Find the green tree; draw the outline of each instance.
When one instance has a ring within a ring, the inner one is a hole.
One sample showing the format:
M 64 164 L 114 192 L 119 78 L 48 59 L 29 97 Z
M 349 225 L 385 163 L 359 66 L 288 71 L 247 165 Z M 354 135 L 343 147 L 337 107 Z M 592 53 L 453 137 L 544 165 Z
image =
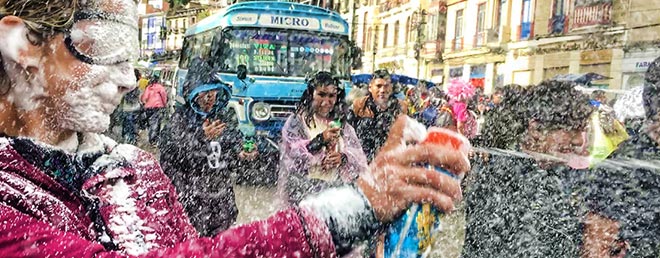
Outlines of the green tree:
M 205 10 L 203 11 L 198 13 L 197 16 L 197 21 L 201 20 L 209 16 L 210 16 L 210 12 L 209 10 Z
M 191 0 L 168 0 L 168 1 L 170 8 L 175 9 L 181 6 L 183 6 L 187 5 L 190 1 Z

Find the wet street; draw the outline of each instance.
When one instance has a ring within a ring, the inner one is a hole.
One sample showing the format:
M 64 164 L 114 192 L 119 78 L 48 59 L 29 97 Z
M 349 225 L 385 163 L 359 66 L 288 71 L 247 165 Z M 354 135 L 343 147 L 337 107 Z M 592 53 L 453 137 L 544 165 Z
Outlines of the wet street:
M 235 185 L 236 202 L 239 210 L 239 213 L 236 224 L 242 224 L 257 220 L 263 219 L 276 212 L 279 208 L 276 192 L 276 187 Z

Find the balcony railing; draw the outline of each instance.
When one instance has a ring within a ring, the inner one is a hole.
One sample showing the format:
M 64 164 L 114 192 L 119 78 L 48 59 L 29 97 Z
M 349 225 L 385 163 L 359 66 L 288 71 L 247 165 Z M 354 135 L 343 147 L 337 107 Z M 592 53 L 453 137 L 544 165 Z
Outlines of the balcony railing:
M 590 6 L 586 6 L 576 7 L 571 20 L 571 24 L 572 28 L 578 28 L 587 26 L 598 25 L 605 25 L 611 23 L 612 13 L 612 3 L 604 3 Z
M 488 38 L 487 40 L 488 33 L 487 35 L 487 31 L 479 31 L 474 37 L 474 47 L 481 47 L 486 45 Z
M 464 44 L 464 40 L 461 36 L 461 38 L 456 38 L 452 40 L 452 50 L 455 51 L 459 51 L 463 49 Z

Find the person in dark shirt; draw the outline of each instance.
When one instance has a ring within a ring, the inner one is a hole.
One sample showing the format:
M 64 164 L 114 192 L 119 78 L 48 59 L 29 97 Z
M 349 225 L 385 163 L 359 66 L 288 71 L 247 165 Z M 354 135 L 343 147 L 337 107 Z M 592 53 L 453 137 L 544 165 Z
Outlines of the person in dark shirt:
M 467 179 L 472 182 L 466 192 L 466 236 L 462 257 L 579 257 L 580 251 L 582 217 L 586 213 L 573 196 L 573 177 L 578 171 L 579 161 L 587 156 L 583 134 L 586 130 L 590 114 L 594 111 L 586 96 L 574 89 L 574 84 L 555 81 L 545 81 L 538 85 L 505 98 L 487 117 L 483 145 L 490 148 L 477 150 L 483 158 L 473 158 L 473 168 Z
M 374 160 L 373 159 L 386 140 L 391 126 L 396 117 L 400 114 L 407 114 L 407 104 L 402 100 L 398 100 L 395 96 L 390 73 L 386 70 L 379 70 L 374 73 L 369 85 L 369 94 L 355 100 L 348 116 L 348 122 L 354 127 L 368 161 Z

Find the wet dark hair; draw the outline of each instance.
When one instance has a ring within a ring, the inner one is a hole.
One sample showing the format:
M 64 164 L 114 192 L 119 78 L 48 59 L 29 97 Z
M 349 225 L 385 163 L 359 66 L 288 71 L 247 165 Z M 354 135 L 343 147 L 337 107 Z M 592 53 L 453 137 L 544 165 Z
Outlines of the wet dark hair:
M 645 74 L 645 80 L 643 92 L 643 101 L 647 119 L 651 119 L 659 112 L 660 106 L 660 57 L 652 62 L 647 70 Z
M 341 82 L 330 73 L 325 71 L 321 71 L 316 73 L 313 77 L 308 80 L 306 89 L 302 94 L 300 102 L 297 103 L 296 108 L 296 113 L 303 117 L 305 123 L 309 126 L 314 125 L 313 110 L 312 106 L 314 93 L 317 87 L 331 85 L 337 86 L 337 99 L 333 109 L 328 116 L 333 120 L 340 120 L 342 127 L 345 125 L 346 115 L 346 108 L 345 98 L 346 94 L 341 84 Z
M 389 71 L 385 69 L 381 69 L 374 71 L 374 73 L 372 75 L 372 80 L 375 79 L 390 79 L 391 81 L 391 75 Z
M 591 93 L 591 99 L 597 99 L 603 97 L 607 96 L 606 95 L 606 92 L 602 90 L 596 90 Z M 607 103 L 602 103 L 605 104 Z
M 529 90 L 525 101 L 527 106 L 527 116 L 539 124 L 539 129 L 544 130 L 556 130 L 560 129 L 569 130 L 579 130 L 584 128 L 587 124 L 588 119 L 595 108 L 589 102 L 588 96 L 581 92 L 575 89 L 575 85 L 571 82 L 563 82 L 551 80 L 547 80 L 534 87 Z
M 160 76 L 158 75 L 152 75 L 151 79 L 149 80 L 149 84 L 158 83 L 162 82 L 161 81 Z
M 136 81 L 139 81 L 141 78 L 141 74 L 139 70 L 138 69 L 134 69 L 134 73 L 136 78 Z
M 525 97 L 526 89 L 519 85 L 507 85 L 499 89 L 502 96 L 502 101 L 499 105 L 495 106 L 493 110 L 486 112 L 484 126 L 482 130 L 482 143 L 484 147 L 507 149 L 515 149 L 527 128 L 528 121 L 526 115 Z
M 580 130 L 585 128 L 594 109 L 589 102 L 589 97 L 576 89 L 574 83 L 549 80 L 543 82 L 536 86 L 530 86 L 527 90 L 517 85 L 510 85 L 503 87 L 503 102 L 493 110 L 487 113 L 483 130 L 483 143 L 484 147 L 508 149 L 514 149 L 518 147 L 531 122 L 536 122 L 539 130 Z

